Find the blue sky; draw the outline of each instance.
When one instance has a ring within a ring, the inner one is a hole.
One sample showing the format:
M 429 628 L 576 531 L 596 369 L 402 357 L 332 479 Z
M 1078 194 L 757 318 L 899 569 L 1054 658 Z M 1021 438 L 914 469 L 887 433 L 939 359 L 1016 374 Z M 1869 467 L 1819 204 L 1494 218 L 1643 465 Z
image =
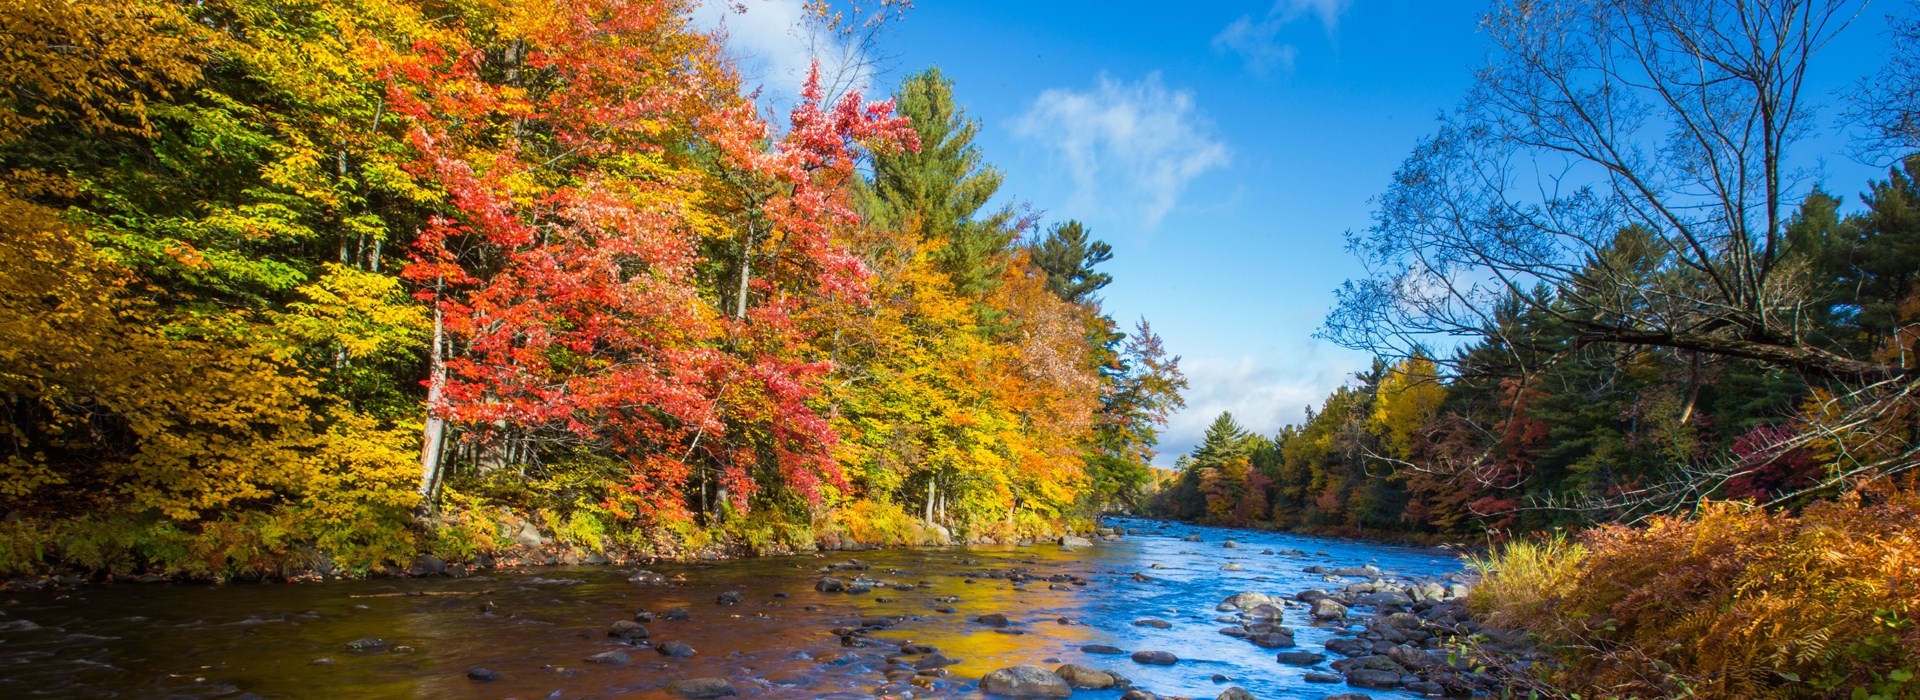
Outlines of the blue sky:
M 1006 176 L 1002 193 L 1044 212 L 1046 223 L 1078 218 L 1115 249 L 1105 307 L 1125 325 L 1144 315 L 1177 355 L 1191 382 L 1187 406 L 1163 434 L 1161 465 L 1190 449 L 1216 414 L 1229 409 L 1249 428 L 1269 435 L 1368 364 L 1369 357 L 1312 338 L 1341 282 L 1362 272 L 1344 249 L 1343 232 L 1368 226 L 1370 203 L 1438 114 L 1459 102 L 1487 48 L 1476 24 L 1487 3 L 1470 1 L 1304 0 L 1209 1 L 1177 5 L 1137 2 L 919 2 L 863 53 L 795 27 L 802 14 L 793 0 L 745 0 L 745 15 L 704 7 L 696 15 L 704 24 L 724 23 L 750 82 L 764 87 L 773 103 L 790 92 L 813 54 L 830 63 L 868 65 L 860 78 L 882 97 L 906 74 L 935 65 L 954 81 L 957 100 L 982 127 L 976 143 Z M 1872 4 L 1827 52 L 1810 82 L 1824 99 L 1880 65 L 1882 15 L 1902 8 L 1896 1 Z M 1878 169 L 1837 156 L 1811 162 L 1831 189 L 1851 198 Z M 1824 113 L 1809 152 L 1838 153 L 1845 138 Z

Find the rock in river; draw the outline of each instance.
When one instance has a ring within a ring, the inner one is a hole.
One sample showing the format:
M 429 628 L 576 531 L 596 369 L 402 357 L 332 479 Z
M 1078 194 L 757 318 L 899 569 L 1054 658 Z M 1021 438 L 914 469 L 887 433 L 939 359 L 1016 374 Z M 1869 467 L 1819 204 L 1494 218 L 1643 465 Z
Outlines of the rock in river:
M 482 667 L 476 667 L 467 671 L 466 676 L 470 679 L 475 681 L 486 682 L 497 680 L 501 677 L 496 671 Z
M 1276 659 L 1279 663 L 1296 666 L 1312 666 L 1327 660 L 1325 655 L 1311 652 L 1299 651 L 1289 651 L 1277 654 Z
M 1087 645 L 1080 648 L 1083 652 L 1095 654 L 1121 654 L 1126 652 L 1118 648 L 1108 645 Z
M 688 658 L 694 656 L 697 652 L 689 645 L 683 642 L 669 641 L 661 644 L 657 647 L 657 651 L 662 655 L 674 658 Z
M 1356 687 L 1375 689 L 1391 689 L 1398 688 L 1401 684 L 1401 678 L 1400 674 L 1388 671 L 1366 668 L 1358 668 L 1347 672 L 1347 683 Z
M 1134 626 L 1148 627 L 1160 629 L 1167 629 L 1171 627 L 1172 623 L 1165 620 L 1149 618 L 1133 621 Z
M 649 636 L 649 631 L 645 626 L 630 620 L 621 620 L 613 623 L 608 632 L 608 636 L 627 640 L 645 638 Z
M 1345 618 L 1347 611 L 1346 607 L 1329 598 L 1321 598 L 1313 603 L 1311 614 L 1316 620 L 1329 621 Z
M 1255 696 L 1243 688 L 1235 686 L 1221 693 L 1217 696 L 1216 700 L 1256 700 Z
M 1034 698 L 1064 698 L 1072 695 L 1072 689 L 1064 679 L 1043 667 L 1032 665 L 1023 665 L 1004 668 L 989 673 L 980 680 L 979 687 L 983 693 L 998 695 Z
M 630 661 L 630 657 L 628 653 L 622 650 L 617 649 L 598 653 L 588 656 L 583 660 L 593 663 L 617 665 L 626 663 Z
M 1174 665 L 1179 659 L 1173 654 L 1165 651 L 1149 650 L 1134 652 L 1130 657 L 1137 663 L 1152 665 Z
M 673 681 L 666 686 L 667 692 L 683 697 L 694 698 L 708 698 L 732 696 L 737 695 L 737 691 L 729 681 L 723 678 L 706 677 Z
M 1055 674 L 1065 680 L 1070 687 L 1077 689 L 1101 690 L 1115 687 L 1115 678 L 1109 673 L 1077 664 L 1069 663 L 1062 665 L 1055 669 Z

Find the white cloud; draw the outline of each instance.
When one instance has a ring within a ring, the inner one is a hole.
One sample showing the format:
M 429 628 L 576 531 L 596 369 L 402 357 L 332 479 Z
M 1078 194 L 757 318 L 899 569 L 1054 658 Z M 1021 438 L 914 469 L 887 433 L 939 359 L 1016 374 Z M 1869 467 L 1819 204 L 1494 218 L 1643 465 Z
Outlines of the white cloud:
M 746 90 L 761 89 L 762 105 L 783 110 L 797 100 L 798 93 L 814 60 L 820 60 L 823 84 L 829 97 L 851 90 L 868 90 L 873 77 L 872 62 L 859 46 L 825 27 L 818 16 L 808 11 L 803 0 L 702 0 L 690 14 L 696 27 L 724 35 L 726 51 L 736 60 Z
M 1230 149 L 1212 135 L 1212 123 L 1196 108 L 1191 91 L 1168 89 L 1157 72 L 1136 83 L 1119 82 L 1102 73 L 1095 88 L 1084 92 L 1060 87 L 1043 91 L 1014 126 L 1017 135 L 1041 144 L 1071 176 L 1076 186 L 1074 209 L 1104 209 L 1140 218 L 1147 227 L 1155 226 L 1174 207 L 1187 184 L 1205 172 L 1229 164 Z
M 1278 0 L 1262 18 L 1244 15 L 1231 23 L 1213 38 L 1212 45 L 1217 52 L 1238 54 L 1255 75 L 1266 76 L 1276 68 L 1286 72 L 1293 71 L 1298 51 L 1294 45 L 1280 41 L 1278 35 L 1282 28 L 1309 15 L 1317 19 L 1330 37 L 1336 29 L 1341 15 L 1351 4 L 1351 0 Z
M 1236 358 L 1183 358 L 1182 370 L 1188 378 L 1187 407 L 1172 417 L 1162 433 L 1156 464 L 1167 468 L 1201 442 L 1207 427 L 1223 411 L 1233 413 L 1235 420 L 1251 432 L 1271 437 L 1283 425 L 1301 423 L 1309 406 L 1317 409 L 1332 390 L 1347 382 L 1359 367 L 1317 356 L 1318 341 L 1313 341 L 1299 358 L 1290 361 L 1283 367 L 1249 355 Z

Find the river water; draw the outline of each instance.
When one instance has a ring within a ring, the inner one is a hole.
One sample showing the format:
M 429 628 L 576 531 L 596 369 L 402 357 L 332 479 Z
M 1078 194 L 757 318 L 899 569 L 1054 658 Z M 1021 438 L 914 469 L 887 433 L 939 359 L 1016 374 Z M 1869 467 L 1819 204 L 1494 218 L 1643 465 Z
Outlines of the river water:
M 919 697 L 971 697 L 982 674 L 1007 665 L 1072 662 L 1115 671 L 1155 694 L 1211 698 L 1233 685 L 1262 698 L 1319 698 L 1343 691 L 1406 699 L 1412 694 L 1304 683 L 1305 669 L 1278 664 L 1273 651 L 1221 634 L 1215 604 L 1237 591 L 1289 596 L 1302 589 L 1339 586 L 1304 567 L 1373 565 L 1404 577 L 1439 577 L 1460 571 L 1461 561 L 1445 551 L 1113 518 L 1108 524 L 1157 531 L 1065 552 L 1057 545 L 908 549 L 652 566 L 649 570 L 685 581 L 665 587 L 629 583 L 632 567 L 549 567 L 455 578 L 353 581 L 310 584 L 130 585 L 8 595 L 0 604 L 0 698 L 240 698 L 249 693 L 268 698 L 665 698 L 671 681 L 697 677 L 727 677 L 744 697 L 872 697 L 886 681 L 879 671 L 906 641 L 931 645 L 958 662 Z M 609 625 L 643 610 L 659 613 L 683 607 L 688 619 L 647 622 L 651 645 L 681 642 L 697 653 L 676 659 L 608 636 Z M 816 592 L 820 569 L 854 557 L 871 568 L 832 574 L 897 584 L 862 594 Z M 1335 629 L 1310 625 L 1303 610 L 1289 607 L 1284 624 L 1296 630 L 1298 649 L 1318 652 Z M 1180 662 L 1159 667 L 1081 650 L 1086 645 L 1173 652 Z M 873 629 L 874 647 L 848 648 L 832 630 L 893 619 L 893 626 Z M 631 653 L 625 664 L 589 663 L 584 658 L 617 648 Z M 1039 577 L 1018 586 L 989 574 L 1015 568 Z M 386 647 L 354 652 L 350 642 L 377 637 Z M 974 620 L 992 612 L 1012 622 L 1001 629 Z M 1120 690 L 1082 691 L 1074 698 L 1118 698 Z M 489 683 L 467 677 L 476 666 L 499 674 Z M 1142 617 L 1172 622 L 1166 630 L 1134 625 Z M 1080 577 L 1086 585 L 1047 582 L 1052 575 Z M 716 602 L 729 591 L 741 594 L 738 605 Z M 1221 571 L 1230 562 L 1246 570 Z

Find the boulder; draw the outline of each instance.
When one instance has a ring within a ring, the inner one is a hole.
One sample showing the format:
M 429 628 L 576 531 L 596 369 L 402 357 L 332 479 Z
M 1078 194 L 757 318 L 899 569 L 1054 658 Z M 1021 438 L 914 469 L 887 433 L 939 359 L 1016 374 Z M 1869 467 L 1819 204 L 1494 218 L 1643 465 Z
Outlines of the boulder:
M 1242 612 L 1243 616 L 1250 620 L 1271 623 L 1278 623 L 1283 619 L 1284 611 L 1276 605 L 1268 604 L 1261 604 Z
M 1295 666 L 1312 666 L 1325 661 L 1327 657 L 1323 654 L 1303 651 L 1287 651 L 1276 654 L 1276 660 L 1280 663 Z
M 823 577 L 817 581 L 815 587 L 817 591 L 825 593 L 841 593 L 846 592 L 847 588 L 846 583 L 840 579 L 829 577 Z
M 1328 673 L 1309 671 L 1301 677 L 1307 683 L 1322 683 L 1326 684 L 1339 683 L 1345 680 L 1340 675 Z M 1335 698 L 1345 698 L 1350 697 L 1371 700 L 1370 696 L 1358 694 L 1342 694 L 1337 696 L 1330 696 L 1328 700 Z
M 693 656 L 698 652 L 689 645 L 683 642 L 669 641 L 656 646 L 656 650 L 662 655 L 674 658 L 688 658 Z
M 1329 598 L 1321 598 L 1312 603 L 1311 614 L 1316 620 L 1327 621 L 1339 620 L 1345 617 L 1347 613 L 1346 607 Z
M 693 698 L 709 698 L 735 696 L 738 692 L 728 679 L 713 677 L 678 680 L 668 683 L 665 689 L 668 693 L 682 697 Z
M 415 559 L 406 572 L 411 576 L 428 576 L 444 574 L 447 568 L 446 562 L 441 558 L 430 555 L 421 555 Z
M 976 620 L 979 624 L 1003 628 L 1009 626 L 1010 622 L 1005 615 L 996 613 L 980 615 Z
M 466 676 L 472 680 L 482 682 L 489 682 L 500 679 L 500 674 L 490 669 L 482 667 L 475 667 L 470 669 L 466 672 Z
M 591 663 L 608 664 L 616 665 L 628 663 L 631 659 L 630 655 L 625 651 L 616 649 L 598 653 L 588 656 L 584 660 Z
M 1059 543 L 1062 547 L 1089 547 L 1093 546 L 1093 542 L 1085 538 L 1072 535 L 1067 535 L 1060 538 Z
M 1155 629 L 1167 629 L 1171 627 L 1172 623 L 1165 620 L 1149 618 L 1133 621 L 1134 626 L 1157 628 Z
M 1371 645 L 1366 641 L 1350 637 L 1336 637 L 1326 641 L 1324 646 L 1328 651 L 1345 656 L 1359 656 L 1371 653 Z
M 606 636 L 628 640 L 645 638 L 649 636 L 649 630 L 643 625 L 637 622 L 629 620 L 621 620 L 613 623 Z
M 1081 652 L 1096 654 L 1104 654 L 1115 655 L 1125 653 L 1124 651 L 1116 647 L 1105 645 L 1099 645 L 1087 645 L 1080 648 Z
M 1230 539 L 1224 541 L 1221 545 L 1222 548 L 1235 549 L 1239 548 L 1240 545 L 1236 542 Z
M 1372 689 L 1393 689 L 1401 686 L 1401 675 L 1395 672 L 1364 668 L 1348 671 L 1345 678 L 1348 684 L 1356 687 Z
M 1116 683 L 1115 678 L 1109 673 L 1077 664 L 1067 663 L 1056 668 L 1054 673 L 1064 680 L 1070 687 L 1077 689 L 1102 690 L 1114 687 Z
M 1282 648 L 1295 646 L 1294 634 L 1290 629 L 1279 627 L 1251 633 L 1245 639 L 1263 648 Z
M 1138 663 L 1150 665 L 1161 665 L 1165 666 L 1177 663 L 1178 659 L 1174 654 L 1164 651 L 1150 650 L 1136 651 L 1131 656 L 1132 660 Z
M 1357 604 L 1376 608 L 1387 607 L 1404 607 L 1412 604 L 1412 599 L 1404 593 L 1399 591 L 1377 591 L 1361 595 L 1357 600 Z
M 1227 597 L 1216 607 L 1217 610 L 1226 611 L 1251 609 L 1260 605 L 1277 605 L 1281 602 L 1264 593 L 1250 592 L 1240 592 Z
M 1063 678 L 1042 666 L 1023 665 L 999 669 L 985 675 L 979 682 L 979 689 L 985 694 L 1030 698 L 1066 698 L 1072 694 L 1072 689 Z
M 1217 696 L 1215 700 L 1257 700 L 1253 694 L 1241 687 L 1235 686 L 1224 691 Z
M 1245 571 L 1246 569 L 1243 565 L 1236 563 L 1229 563 L 1220 567 L 1220 570 L 1225 571 Z

